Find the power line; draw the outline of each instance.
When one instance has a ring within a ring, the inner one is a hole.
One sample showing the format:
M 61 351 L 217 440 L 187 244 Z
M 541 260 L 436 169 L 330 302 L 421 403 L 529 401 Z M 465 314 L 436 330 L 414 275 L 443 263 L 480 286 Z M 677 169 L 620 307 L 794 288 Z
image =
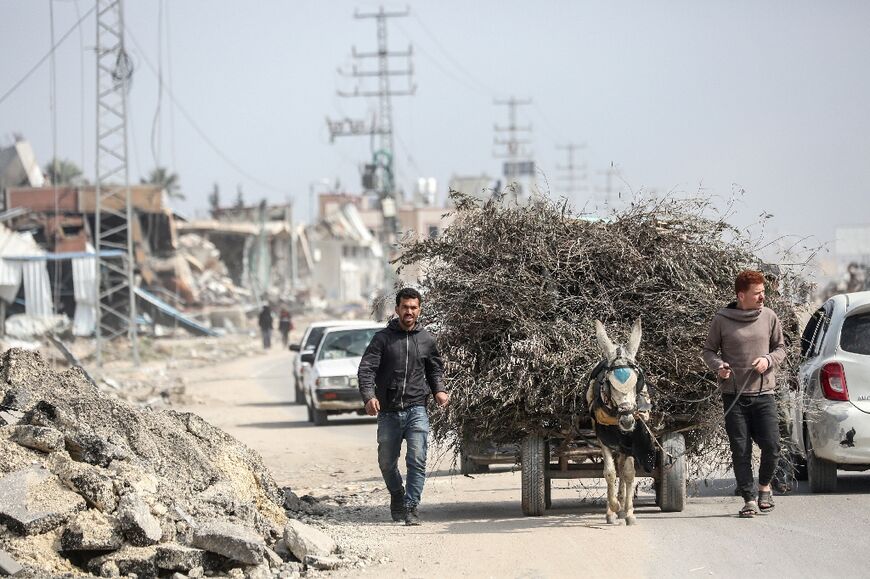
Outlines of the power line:
M 204 142 L 222 159 L 242 176 L 257 185 L 265 189 L 284 195 L 289 191 L 285 188 L 281 188 L 267 183 L 254 176 L 243 168 L 210 139 L 205 132 L 181 104 L 176 97 L 171 88 L 164 85 L 163 88 L 170 100 Z M 139 51 L 141 57 L 153 74 L 157 75 L 157 71 L 155 67 L 147 57 L 144 50 L 135 37 L 130 29 L 125 24 L 125 29 L 136 47 Z
M 87 17 L 95 11 L 96 6 L 94 6 L 83 15 L 79 19 L 57 42 L 53 44 L 49 52 L 42 57 L 25 75 L 0 97 L 0 105 L 25 82 L 47 60 L 52 56 L 57 49 L 69 36 L 72 32 L 76 30 Z

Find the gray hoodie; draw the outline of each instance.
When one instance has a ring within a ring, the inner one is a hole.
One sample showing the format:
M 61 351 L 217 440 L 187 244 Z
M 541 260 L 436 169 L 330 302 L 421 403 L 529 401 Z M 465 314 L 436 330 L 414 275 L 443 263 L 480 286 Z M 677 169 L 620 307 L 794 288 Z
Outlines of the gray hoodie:
M 737 303 L 733 302 L 726 307 L 719 310 L 712 320 L 707 338 L 703 348 L 703 358 L 710 370 L 717 371 L 723 362 L 729 363 L 733 374 L 728 380 L 718 379 L 723 394 L 736 394 L 742 390 L 743 395 L 771 394 L 775 389 L 775 371 L 784 361 L 786 353 L 780 321 L 775 313 L 765 306 L 760 309 L 743 310 L 736 307 Z M 769 362 L 769 369 L 761 376 L 752 368 L 752 361 L 759 357 L 766 357 Z

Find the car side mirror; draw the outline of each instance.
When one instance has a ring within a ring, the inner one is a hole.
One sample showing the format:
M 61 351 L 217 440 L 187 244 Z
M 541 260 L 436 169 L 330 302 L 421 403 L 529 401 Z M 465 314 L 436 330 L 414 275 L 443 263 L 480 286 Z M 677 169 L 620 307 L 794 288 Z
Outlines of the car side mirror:
M 306 363 L 310 365 L 314 365 L 314 352 L 310 351 L 305 351 L 307 352 L 302 353 L 300 358 L 302 363 Z
M 301 349 L 299 344 L 292 344 L 290 345 L 289 346 L 289 350 L 295 352 L 300 352 Z

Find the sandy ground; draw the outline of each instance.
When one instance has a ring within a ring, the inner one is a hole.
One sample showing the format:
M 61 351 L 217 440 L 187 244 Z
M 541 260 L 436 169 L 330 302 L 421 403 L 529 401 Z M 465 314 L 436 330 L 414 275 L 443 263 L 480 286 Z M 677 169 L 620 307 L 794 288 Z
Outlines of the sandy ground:
M 650 493 L 640 493 L 637 503 L 638 526 L 605 526 L 600 483 L 559 482 L 553 493 L 555 507 L 543 517 L 527 518 L 520 511 L 520 473 L 508 468 L 472 478 L 453 472 L 450 458 L 430 460 L 429 474 L 420 511 L 424 525 L 410 528 L 390 522 L 387 507 L 388 499 L 376 464 L 375 423 L 371 418 L 351 416 L 331 417 L 328 426 L 316 427 L 307 422 L 305 407 L 292 404 L 291 353 L 277 348 L 267 353 L 257 351 L 242 358 L 186 371 L 186 388 L 196 403 L 183 409 L 196 412 L 260 452 L 280 484 L 291 487 L 298 494 L 348 497 L 346 516 L 331 523 L 333 533 L 353 543 L 356 549 L 369 549 L 381 564 L 334 573 L 338 576 L 405 577 L 678 577 L 699 576 L 740 577 L 827 576 L 866 576 L 864 552 L 870 524 L 864 514 L 870 506 L 870 475 L 841 475 L 843 492 L 821 497 L 800 492 L 779 498 L 775 513 L 751 520 L 736 519 L 738 504 L 731 481 L 724 479 L 700 486 L 700 496 L 693 497 L 684 512 L 664 514 L 654 506 Z

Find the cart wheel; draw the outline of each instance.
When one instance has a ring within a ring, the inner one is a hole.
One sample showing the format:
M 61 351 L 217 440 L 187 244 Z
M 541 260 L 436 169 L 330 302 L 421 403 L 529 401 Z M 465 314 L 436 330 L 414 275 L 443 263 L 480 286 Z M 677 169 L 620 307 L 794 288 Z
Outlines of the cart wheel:
M 656 503 L 660 508 L 662 512 L 680 512 L 684 509 L 686 497 L 687 473 L 687 463 L 685 453 L 685 439 L 681 433 L 666 433 L 661 440 L 661 445 L 665 452 L 659 452 L 659 478 L 656 487 Z
M 547 442 L 544 437 L 537 435 L 528 435 L 523 441 L 521 451 L 522 510 L 525 516 L 542 516 L 546 508 L 546 491 L 547 483 L 546 474 L 547 462 L 546 458 L 547 448 Z

